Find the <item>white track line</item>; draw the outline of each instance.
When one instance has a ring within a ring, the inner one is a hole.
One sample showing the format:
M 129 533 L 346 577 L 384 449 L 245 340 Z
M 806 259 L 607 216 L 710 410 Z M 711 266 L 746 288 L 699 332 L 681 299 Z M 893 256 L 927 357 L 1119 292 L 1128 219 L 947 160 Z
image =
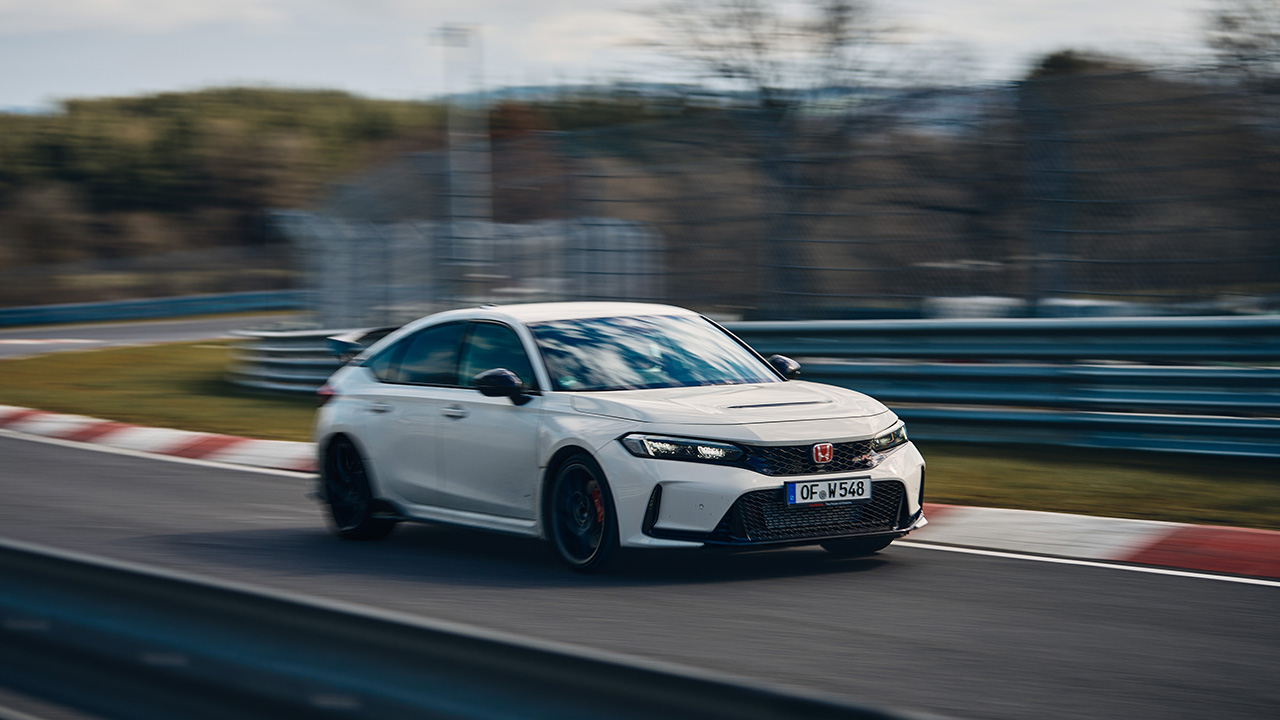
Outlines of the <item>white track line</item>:
M 180 457 L 109 446 L 27 434 L 0 428 L 0 437 L 5 437 L 85 450 L 102 452 L 140 458 L 180 463 L 219 469 L 232 470 L 299 479 L 314 479 L 316 474 L 279 469 L 259 467 L 206 460 Z
M 1149 574 L 1212 580 L 1235 583 L 1280 588 L 1280 581 L 1239 576 L 1225 575 L 1150 566 L 1131 565 L 1099 561 L 1025 554 L 1013 552 L 934 544 L 918 541 L 899 540 L 893 543 L 893 547 L 906 547 L 974 555 L 1048 563 L 1110 569 Z

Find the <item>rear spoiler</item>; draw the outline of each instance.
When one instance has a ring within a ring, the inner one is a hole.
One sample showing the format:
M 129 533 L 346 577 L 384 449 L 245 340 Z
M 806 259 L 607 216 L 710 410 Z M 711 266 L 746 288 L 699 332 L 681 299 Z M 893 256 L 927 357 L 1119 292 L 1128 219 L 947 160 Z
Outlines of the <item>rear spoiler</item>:
M 328 347 L 344 364 L 348 363 L 370 346 L 401 327 L 399 326 L 389 326 L 391 327 L 368 328 L 353 330 L 336 335 L 327 338 Z

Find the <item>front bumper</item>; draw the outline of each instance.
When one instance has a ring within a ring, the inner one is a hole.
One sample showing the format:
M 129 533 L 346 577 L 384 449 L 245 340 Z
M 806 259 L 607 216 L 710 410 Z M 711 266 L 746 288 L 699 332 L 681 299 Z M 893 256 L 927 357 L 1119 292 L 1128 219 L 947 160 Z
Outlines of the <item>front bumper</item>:
M 705 544 L 729 546 L 807 544 L 831 539 L 870 536 L 900 537 L 910 531 L 923 516 L 920 510 L 911 515 L 906 504 L 904 483 L 894 480 L 873 481 L 871 500 L 863 503 L 796 507 L 787 507 L 781 489 L 752 491 L 739 496 L 711 533 L 665 530 L 657 526 L 656 519 L 661 513 L 661 486 L 656 488 L 642 530 L 648 535 L 662 539 L 697 541 Z
M 747 469 L 695 463 L 610 456 L 625 449 L 604 448 L 602 460 L 618 506 L 620 539 L 623 546 L 760 546 L 814 543 L 829 539 L 872 536 L 899 537 L 926 523 L 922 514 L 924 460 L 910 442 L 886 454 L 884 461 L 874 468 L 857 472 L 787 477 L 766 476 Z M 784 482 L 814 479 L 870 478 L 872 485 L 872 500 L 860 504 L 787 507 L 782 496 Z

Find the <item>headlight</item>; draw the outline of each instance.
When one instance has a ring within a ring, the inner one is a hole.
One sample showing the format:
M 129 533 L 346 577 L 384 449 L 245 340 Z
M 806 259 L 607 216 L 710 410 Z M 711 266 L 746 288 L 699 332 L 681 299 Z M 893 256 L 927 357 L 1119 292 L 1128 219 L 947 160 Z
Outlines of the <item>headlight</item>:
M 878 452 L 883 452 L 890 449 L 904 444 L 908 442 L 908 437 L 904 426 L 900 426 L 894 430 L 876 437 L 871 440 L 872 449 Z
M 639 457 L 725 464 L 737 463 L 743 456 L 743 451 L 735 445 L 717 442 L 683 438 L 638 434 L 631 434 L 621 438 L 621 442 L 631 454 Z

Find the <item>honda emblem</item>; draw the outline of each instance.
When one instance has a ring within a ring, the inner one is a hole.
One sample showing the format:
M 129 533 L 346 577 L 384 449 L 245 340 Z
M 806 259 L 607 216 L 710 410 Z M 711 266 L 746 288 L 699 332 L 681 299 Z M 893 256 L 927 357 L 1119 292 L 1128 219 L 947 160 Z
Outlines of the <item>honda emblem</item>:
M 815 464 L 824 464 L 832 461 L 834 452 L 834 446 L 830 443 L 820 443 L 812 446 L 812 459 Z

